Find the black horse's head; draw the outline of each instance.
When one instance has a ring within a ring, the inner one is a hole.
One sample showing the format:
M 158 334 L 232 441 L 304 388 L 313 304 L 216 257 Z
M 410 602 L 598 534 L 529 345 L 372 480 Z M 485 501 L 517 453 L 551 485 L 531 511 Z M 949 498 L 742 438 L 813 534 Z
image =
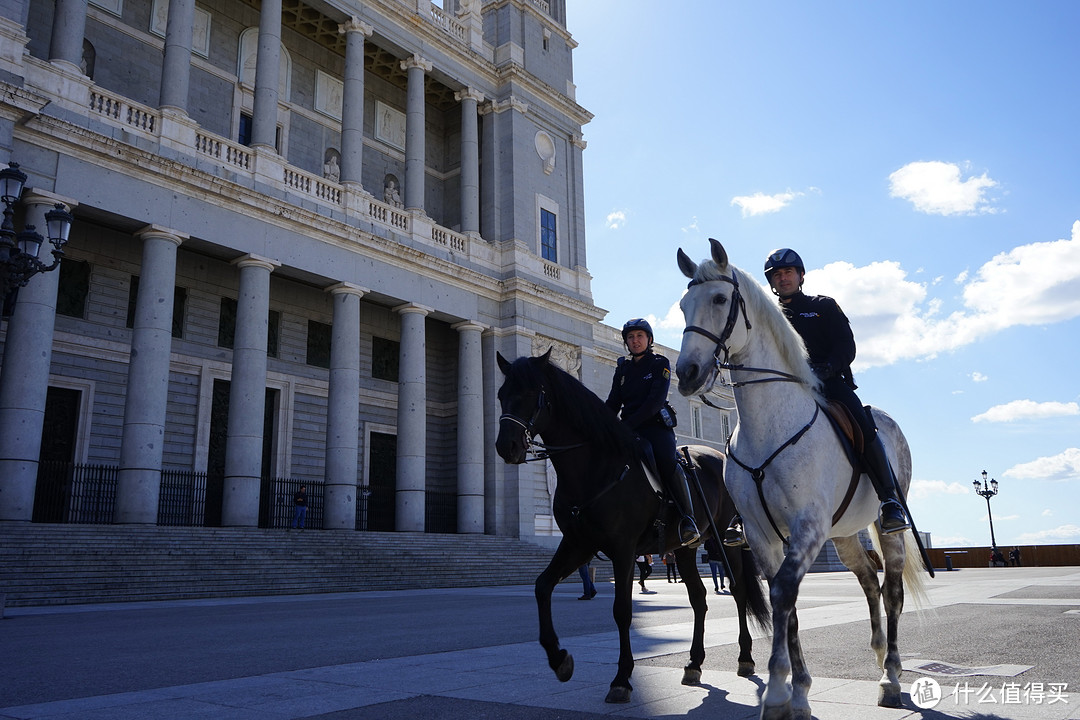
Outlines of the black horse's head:
M 497 394 L 502 412 L 496 444 L 497 453 L 508 463 L 515 464 L 525 462 L 527 450 L 533 437 L 542 431 L 550 413 L 550 406 L 546 397 L 544 379 L 551 352 L 550 348 L 544 355 L 537 357 L 523 357 L 511 362 L 497 352 L 497 361 L 505 379 Z

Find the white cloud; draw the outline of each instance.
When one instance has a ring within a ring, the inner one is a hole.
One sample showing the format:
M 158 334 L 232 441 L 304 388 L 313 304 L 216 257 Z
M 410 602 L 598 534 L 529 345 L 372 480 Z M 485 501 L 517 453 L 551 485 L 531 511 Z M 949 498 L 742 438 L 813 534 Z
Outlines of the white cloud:
M 740 207 L 742 218 L 778 212 L 788 205 L 795 199 L 805 194 L 801 192 L 793 192 L 789 191 L 772 195 L 766 195 L 760 192 L 750 196 L 737 196 L 732 199 L 730 205 Z
M 1073 524 L 1065 524 L 1055 528 L 1029 533 L 1020 534 L 1017 538 L 1017 544 L 1037 544 L 1058 541 L 1070 541 L 1075 542 L 1080 541 L 1080 526 Z
M 952 495 L 971 494 L 971 489 L 962 484 L 957 482 L 946 483 L 945 481 L 937 480 L 932 481 L 915 479 L 912 482 L 908 492 L 908 499 L 924 499 L 932 496 L 943 495 Z
M 1011 422 L 1019 420 L 1045 419 L 1065 416 L 1080 415 L 1080 406 L 1075 402 L 1064 403 L 1058 402 L 1037 402 L 1030 400 L 1017 400 L 1002 405 L 994 406 L 985 412 L 971 418 L 973 422 Z
M 668 344 L 658 337 L 662 334 L 666 336 L 672 332 L 674 337 L 680 337 L 685 326 L 685 319 L 677 300 L 674 304 L 669 307 L 664 317 L 660 318 L 651 314 L 647 315 L 646 318 L 650 323 L 654 329 L 654 333 L 657 337 L 657 341 L 666 344 Z M 672 346 L 677 349 L 678 345 Z
M 806 285 L 808 293 L 823 292 L 836 298 L 849 317 L 860 348 L 854 370 L 890 364 L 909 358 L 926 359 L 967 345 L 1014 326 L 1050 324 L 1080 317 L 1080 221 L 1074 222 L 1070 239 L 1024 245 L 993 257 L 972 276 L 962 290 L 964 308 L 943 316 L 941 299 L 929 296 L 927 284 L 908 279 L 908 275 L 896 261 L 881 261 L 860 268 L 844 261 L 807 272 Z
M 613 230 L 618 230 L 625 226 L 626 222 L 626 213 L 620 210 L 616 210 L 608 214 L 606 218 L 606 228 Z
M 999 185 L 985 173 L 981 176 L 961 179 L 961 168 L 955 164 L 938 161 L 921 161 L 907 164 L 890 175 L 890 195 L 912 202 L 916 210 L 929 214 L 948 215 L 967 215 L 997 212 L 986 195 L 986 191 Z
M 1016 465 L 1002 473 L 1002 476 L 1023 480 L 1029 479 L 1040 480 L 1075 480 L 1080 479 L 1080 448 L 1070 448 L 1058 455 L 1039 458 L 1033 461 Z
M 961 536 L 931 536 L 934 547 L 939 548 L 966 547 L 970 547 L 977 546 L 977 543 L 969 538 Z
M 1043 518 L 1044 517 L 1049 517 L 1053 515 L 1053 511 L 1050 509 L 1045 509 L 1042 513 Z
M 985 375 L 975 370 L 971 375 L 972 381 L 977 383 L 980 382 L 986 382 L 989 378 Z

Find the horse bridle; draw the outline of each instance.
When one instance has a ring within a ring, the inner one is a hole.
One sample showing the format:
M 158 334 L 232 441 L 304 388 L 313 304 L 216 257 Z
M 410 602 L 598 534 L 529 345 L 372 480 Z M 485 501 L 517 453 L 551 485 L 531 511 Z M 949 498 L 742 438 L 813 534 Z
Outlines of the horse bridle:
M 685 326 L 684 333 L 693 332 L 702 335 L 715 343 L 713 358 L 717 375 L 721 369 L 751 372 L 765 373 L 775 376 L 728 383 L 733 388 L 768 382 L 788 382 L 803 383 L 801 379 L 795 375 L 774 369 L 753 367 L 729 363 L 730 353 L 727 343 L 737 322 L 739 313 L 742 313 L 747 333 L 752 329 L 745 307 L 745 301 L 740 291 L 737 275 L 733 272 L 731 276 L 722 275 L 712 280 L 695 279 L 688 283 L 687 289 L 712 281 L 722 281 L 730 283 L 733 287 L 728 316 L 724 328 L 719 337 L 707 329 L 694 325 Z M 703 393 L 699 398 L 711 407 L 717 408 Z
M 526 452 L 532 454 L 533 458 L 528 458 L 522 462 L 535 462 L 548 459 L 552 454 L 582 447 L 584 443 L 560 446 L 552 446 L 536 441 L 535 437 L 539 431 L 534 427 L 543 411 L 549 408 L 546 398 L 546 393 L 542 385 L 537 396 L 537 405 L 531 417 L 526 421 L 511 413 L 504 413 L 500 416 L 499 421 L 507 420 L 522 427 L 526 444 Z
M 719 337 L 708 330 L 695 325 L 688 325 L 683 332 L 695 332 L 716 343 L 713 354 L 717 376 L 721 369 L 765 373 L 773 376 L 728 383 L 733 388 L 769 382 L 786 382 L 803 383 L 802 378 L 786 372 L 768 368 L 749 367 L 730 363 L 730 349 L 726 346 L 736 324 L 739 312 L 743 315 L 747 332 L 753 328 L 746 313 L 745 301 L 740 291 L 737 276 L 734 270 L 730 277 L 723 275 L 713 279 L 730 283 L 733 288 L 728 316 L 724 329 Z M 762 487 L 766 468 L 786 449 L 799 441 L 815 423 L 820 411 L 820 405 L 816 405 L 812 419 L 779 447 L 758 467 L 751 467 L 737 458 L 731 450 L 729 441 L 727 456 L 750 474 L 755 483 L 761 504 L 767 519 L 782 542 L 786 542 L 768 507 Z M 711 281 L 695 279 L 688 284 L 688 288 Z M 711 407 L 716 407 L 703 393 L 699 398 Z

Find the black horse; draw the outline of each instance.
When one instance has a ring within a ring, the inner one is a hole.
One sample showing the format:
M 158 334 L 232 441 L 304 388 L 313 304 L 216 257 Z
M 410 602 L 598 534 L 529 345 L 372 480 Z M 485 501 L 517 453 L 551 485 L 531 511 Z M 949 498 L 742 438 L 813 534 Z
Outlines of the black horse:
M 554 587 L 600 551 L 612 561 L 615 587 L 613 614 L 620 636 L 620 662 L 605 702 L 629 702 L 632 690 L 630 679 L 634 664 L 629 636 L 636 555 L 673 551 L 695 616 L 689 664 L 684 668 L 683 684 L 696 685 L 700 680 L 704 652 L 704 625 L 707 593 L 699 575 L 694 548 L 678 547 L 678 512 L 660 496 L 659 489 L 647 476 L 642 464 L 643 452 L 634 435 L 591 390 L 549 361 L 550 351 L 541 357 L 522 357 L 511 363 L 498 354 L 498 362 L 506 378 L 498 393 L 502 411 L 496 449 L 506 463 L 524 463 L 533 437 L 540 434 L 558 477 L 554 500 L 554 517 L 564 536 L 548 566 L 535 581 L 535 595 L 539 612 L 540 642 L 559 681 L 568 681 L 573 673 L 573 657 L 561 647 L 551 619 L 551 597 Z M 739 675 L 750 676 L 754 671 L 747 611 L 762 628 L 769 627 L 771 612 L 750 552 L 728 549 L 725 563 L 739 615 L 740 637 Z M 706 537 L 726 527 L 735 510 L 722 482 L 724 454 L 705 446 L 689 446 L 689 453 L 703 492 L 695 492 L 695 514 Z

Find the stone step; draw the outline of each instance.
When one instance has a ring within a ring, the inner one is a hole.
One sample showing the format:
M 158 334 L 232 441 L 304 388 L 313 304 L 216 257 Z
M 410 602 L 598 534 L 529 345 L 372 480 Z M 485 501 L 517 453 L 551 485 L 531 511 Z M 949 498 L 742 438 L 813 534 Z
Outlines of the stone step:
M 531 584 L 551 559 L 552 549 L 524 541 L 491 536 L 319 531 L 290 532 L 240 528 L 187 528 L 26 524 L 0 526 L 0 591 L 9 607 L 27 606 L 379 590 Z M 610 562 L 594 561 L 599 581 L 611 580 Z M 579 582 L 576 573 L 566 582 Z

